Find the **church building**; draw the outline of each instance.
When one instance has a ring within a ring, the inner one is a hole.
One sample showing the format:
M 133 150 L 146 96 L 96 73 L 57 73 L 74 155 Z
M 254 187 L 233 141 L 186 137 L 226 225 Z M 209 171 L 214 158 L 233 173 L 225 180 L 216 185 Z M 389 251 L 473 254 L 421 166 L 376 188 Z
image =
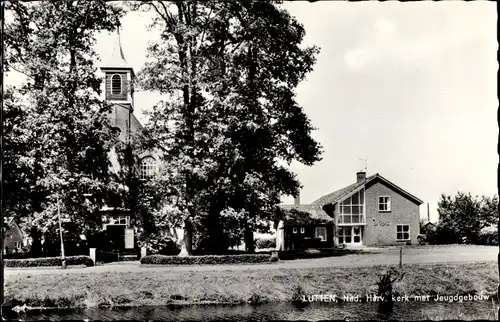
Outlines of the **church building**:
M 132 142 L 134 134 L 141 130 L 142 126 L 134 113 L 135 102 L 134 99 L 134 81 L 135 75 L 133 67 L 126 61 L 122 46 L 119 32 L 118 31 L 115 47 L 109 61 L 101 66 L 101 70 L 104 75 L 103 91 L 105 100 L 112 104 L 112 110 L 109 116 L 111 123 L 118 132 L 119 141 L 123 143 L 128 144 Z M 101 211 L 103 229 L 108 237 L 109 243 L 108 248 L 122 251 L 137 249 L 136 241 L 137 229 L 134 224 L 132 215 L 129 208 L 122 207 L 104 206 Z M 139 175 L 141 180 L 146 180 L 154 175 L 157 171 L 158 155 L 153 152 L 147 152 L 139 155 Z M 117 172 L 121 169 L 118 161 L 116 152 L 109 153 L 113 171 Z

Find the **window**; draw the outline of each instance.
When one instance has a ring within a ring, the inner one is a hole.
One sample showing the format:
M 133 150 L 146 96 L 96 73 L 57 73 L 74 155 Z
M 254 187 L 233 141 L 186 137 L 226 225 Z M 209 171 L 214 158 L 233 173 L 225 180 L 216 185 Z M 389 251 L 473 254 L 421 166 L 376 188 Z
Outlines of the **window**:
M 400 241 L 405 241 L 410 240 L 410 230 L 409 225 L 397 225 L 397 240 Z
M 339 208 L 338 213 L 339 211 L 338 224 L 364 223 L 364 189 L 361 189 L 339 203 L 338 208 Z
M 140 166 L 140 178 L 144 180 L 148 179 L 152 177 L 153 177 L 156 172 L 156 161 L 153 157 L 149 156 L 142 159 Z
M 345 243 L 349 244 L 352 243 L 352 227 L 339 227 L 337 233 L 339 244 L 343 244 Z
M 120 75 L 118 74 L 114 74 L 111 78 L 111 94 L 122 94 L 122 79 Z
M 105 224 L 114 225 L 129 225 L 129 216 L 108 216 L 106 222 L 103 217 L 103 222 L 105 222 Z
M 390 198 L 389 196 L 379 196 L 379 211 L 391 211 L 391 207 Z
M 318 238 L 322 240 L 320 241 L 325 241 L 327 240 L 326 233 L 326 227 L 316 227 L 315 232 L 315 238 Z
M 295 226 L 293 229 L 293 233 L 296 234 L 297 233 L 297 229 Z
M 305 228 L 301 227 L 300 231 L 302 235 L 303 234 L 305 233 Z

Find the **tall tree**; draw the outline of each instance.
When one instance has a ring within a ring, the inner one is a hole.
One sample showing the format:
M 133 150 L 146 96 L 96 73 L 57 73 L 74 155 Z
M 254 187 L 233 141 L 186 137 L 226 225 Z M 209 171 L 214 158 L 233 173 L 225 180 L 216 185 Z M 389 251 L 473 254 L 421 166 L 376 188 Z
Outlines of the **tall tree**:
M 95 211 L 110 192 L 116 190 L 116 185 L 110 174 L 108 154 L 115 141 L 107 116 L 110 106 L 100 99 L 101 80 L 96 76 L 94 44 L 96 31 L 113 30 L 118 26 L 123 10 L 104 1 L 43 1 L 30 3 L 10 0 L 6 5 L 6 9 L 11 18 L 5 27 L 6 71 L 16 71 L 25 76 L 25 81 L 18 87 L 7 88 L 5 121 L 10 126 L 4 129 L 4 191 L 9 194 L 4 205 L 4 211 L 22 216 L 33 215 L 32 224 L 47 230 L 56 230 L 57 200 L 60 200 L 62 212 L 71 215 L 71 220 L 85 231 L 96 229 L 99 220 Z M 96 203 L 91 203 L 85 194 L 92 194 Z M 24 207 L 24 212 L 17 213 L 18 207 Z
M 215 89 L 218 96 L 226 100 L 232 95 L 229 106 L 237 107 L 231 113 L 241 122 L 229 129 L 230 136 L 238 138 L 239 150 L 244 153 L 242 167 L 246 176 L 242 182 L 252 182 L 245 193 L 246 196 L 254 196 L 245 202 L 245 214 L 243 221 L 246 226 L 246 243 L 253 250 L 253 232 L 257 226 L 257 219 L 269 219 L 282 194 L 295 194 L 299 186 L 298 182 L 292 173 L 277 161 L 283 160 L 289 164 L 293 160 L 297 160 L 307 165 L 311 165 L 319 159 L 320 152 L 318 143 L 311 138 L 310 133 L 313 129 L 307 117 L 295 100 L 295 88 L 314 65 L 317 48 L 300 46 L 305 34 L 303 26 L 283 10 L 271 2 L 245 1 L 228 5 L 221 18 L 226 23 L 220 23 L 214 36 L 219 49 L 212 47 L 211 55 L 220 55 L 224 63 L 222 73 L 229 76 L 221 79 L 223 85 Z
M 221 245 L 217 240 L 232 224 L 243 225 L 249 235 L 259 222 L 270 217 L 279 201 L 280 194 L 296 194 L 299 184 L 296 178 L 281 161 L 288 164 L 294 160 L 310 165 L 319 160 L 320 146 L 310 135 L 313 129 L 307 117 L 295 100 L 294 87 L 312 70 L 317 47 L 302 48 L 301 43 L 305 32 L 302 26 L 284 10 L 270 1 L 216 2 L 187 1 L 172 3 L 161 1 L 146 1 L 137 6 L 152 10 L 156 15 L 153 25 L 161 30 L 161 37 L 148 48 L 149 60 L 139 75 L 143 89 L 162 91 L 169 99 L 158 103 L 151 113 L 147 130 L 154 144 L 162 148 L 167 171 L 160 177 L 172 197 L 168 204 L 174 205 L 182 215 L 185 237 L 182 254 L 190 254 L 193 223 L 198 227 L 203 227 L 212 239 L 211 245 Z

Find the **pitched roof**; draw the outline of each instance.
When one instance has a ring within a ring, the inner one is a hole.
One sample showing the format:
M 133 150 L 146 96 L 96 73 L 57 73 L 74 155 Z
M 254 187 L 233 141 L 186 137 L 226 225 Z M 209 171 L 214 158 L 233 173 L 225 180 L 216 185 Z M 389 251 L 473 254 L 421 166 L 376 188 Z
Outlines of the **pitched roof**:
M 340 200 L 341 198 L 359 188 L 365 184 L 367 182 L 373 179 L 376 175 L 371 175 L 373 176 L 368 177 L 363 181 L 354 183 L 348 186 L 325 195 L 316 200 L 311 203 L 313 205 L 318 205 L 323 206 L 329 204 L 333 204 Z
M 313 205 L 318 205 L 323 206 L 329 204 L 335 204 L 350 193 L 374 180 L 379 180 L 383 182 L 390 187 L 420 205 L 423 201 L 394 184 L 383 177 L 377 173 L 368 177 L 364 180 L 350 185 L 346 187 L 333 192 L 323 196 L 311 203 Z
M 280 205 L 279 207 L 284 211 L 286 218 L 286 222 L 290 223 L 293 222 L 311 223 L 314 222 L 330 222 L 334 220 L 323 210 L 321 206 L 315 205 Z

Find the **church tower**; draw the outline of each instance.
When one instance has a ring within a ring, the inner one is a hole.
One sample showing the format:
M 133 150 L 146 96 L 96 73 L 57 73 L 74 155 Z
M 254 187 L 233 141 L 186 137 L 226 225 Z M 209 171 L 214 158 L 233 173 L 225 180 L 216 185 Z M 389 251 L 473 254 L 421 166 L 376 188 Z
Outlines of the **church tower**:
M 113 107 L 110 116 L 111 125 L 120 130 L 119 137 L 121 141 L 126 142 L 130 141 L 131 123 L 136 120 L 133 115 L 134 107 L 134 92 L 133 83 L 135 75 L 132 67 L 127 62 L 124 55 L 121 43 L 120 32 L 118 28 L 117 34 L 116 43 L 110 60 L 100 68 L 105 75 L 104 93 L 106 101 L 112 103 Z

